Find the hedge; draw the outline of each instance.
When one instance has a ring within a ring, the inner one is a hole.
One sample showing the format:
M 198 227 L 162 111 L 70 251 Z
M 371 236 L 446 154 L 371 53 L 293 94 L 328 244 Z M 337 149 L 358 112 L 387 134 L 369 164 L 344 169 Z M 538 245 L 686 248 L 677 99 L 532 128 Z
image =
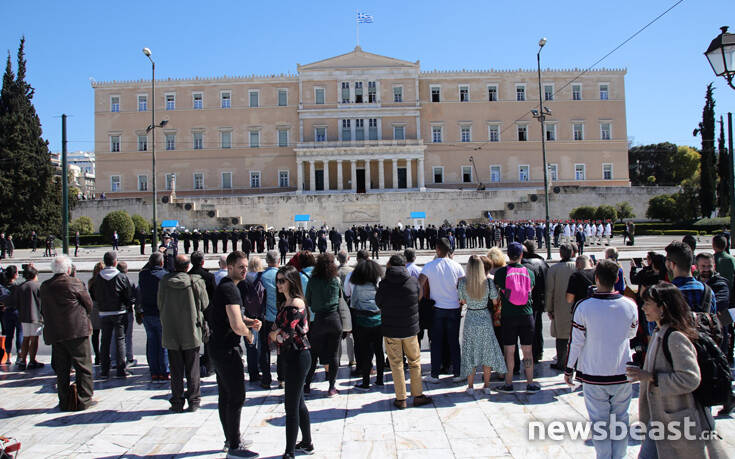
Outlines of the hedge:
M 113 232 L 117 231 L 120 244 L 129 244 L 133 239 L 135 228 L 133 221 L 129 214 L 123 210 L 117 210 L 109 213 L 105 216 L 100 227 L 100 233 L 104 235 L 105 241 L 110 242 L 112 241 Z

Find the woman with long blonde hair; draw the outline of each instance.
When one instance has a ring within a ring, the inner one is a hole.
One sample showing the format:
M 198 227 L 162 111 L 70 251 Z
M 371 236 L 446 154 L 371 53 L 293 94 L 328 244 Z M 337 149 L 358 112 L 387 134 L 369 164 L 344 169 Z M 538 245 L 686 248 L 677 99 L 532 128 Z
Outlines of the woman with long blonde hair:
M 488 280 L 483 262 L 479 256 L 474 255 L 469 258 L 466 269 L 465 277 L 460 279 L 458 285 L 459 302 L 467 308 L 465 317 L 462 347 L 460 377 L 467 378 L 468 384 L 466 392 L 471 395 L 474 393 L 474 377 L 477 366 L 483 366 L 483 390 L 486 394 L 490 394 L 490 376 L 493 369 L 500 373 L 506 372 L 503 354 L 498 343 L 493 326 L 493 318 L 488 305 L 496 305 L 498 301 L 498 292 L 493 282 Z

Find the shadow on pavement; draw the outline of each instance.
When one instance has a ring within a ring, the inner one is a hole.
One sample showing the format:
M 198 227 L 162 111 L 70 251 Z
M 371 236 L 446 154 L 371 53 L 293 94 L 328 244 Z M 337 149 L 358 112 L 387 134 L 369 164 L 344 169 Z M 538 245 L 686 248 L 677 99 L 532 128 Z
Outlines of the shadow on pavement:
M 111 410 L 93 411 L 67 415 L 48 420 L 35 424 L 36 426 L 51 427 L 58 427 L 70 425 L 85 424 L 107 424 L 115 422 L 130 422 L 137 421 L 147 416 L 157 416 L 170 413 L 168 409 L 164 410 L 149 410 L 122 412 Z

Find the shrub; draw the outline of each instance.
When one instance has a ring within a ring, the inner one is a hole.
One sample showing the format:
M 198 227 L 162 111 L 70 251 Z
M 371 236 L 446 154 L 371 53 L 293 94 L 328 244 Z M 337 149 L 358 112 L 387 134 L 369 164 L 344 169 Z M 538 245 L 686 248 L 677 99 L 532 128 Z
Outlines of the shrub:
M 578 220 L 585 220 L 594 219 L 595 217 L 596 208 L 592 206 L 582 206 L 572 210 L 569 215 L 571 219 Z
M 678 212 L 676 200 L 674 199 L 674 195 L 665 195 L 667 194 L 654 197 L 649 200 L 649 204 L 646 213 L 646 218 L 670 221 L 677 220 L 677 216 Z
M 714 227 L 723 226 L 729 226 L 730 222 L 730 217 L 717 217 L 713 218 L 703 218 L 694 223 L 694 226 L 716 226 Z
M 682 235 L 680 236 L 689 235 L 698 236 L 699 232 L 696 230 L 679 230 L 673 229 L 671 230 L 666 230 L 660 231 L 665 235 Z
M 142 233 L 148 235 L 151 231 L 151 223 L 149 222 L 143 217 L 140 215 L 136 214 L 132 216 L 132 220 L 134 224 L 135 230 L 135 235 Z
M 605 220 L 609 219 L 614 222 L 617 218 L 617 211 L 613 206 L 609 205 L 601 205 L 596 209 L 594 217 L 597 220 Z
M 94 231 L 93 223 L 90 217 L 85 216 L 81 216 L 71 222 L 69 229 L 72 236 L 77 230 L 82 235 L 92 234 Z
M 615 206 L 615 208 L 617 215 L 617 219 L 621 220 L 635 218 L 635 214 L 634 214 L 631 206 L 626 200 L 625 202 L 619 203 Z
M 104 240 L 110 242 L 112 241 L 112 236 L 114 231 L 117 231 L 120 244 L 128 244 L 132 241 L 135 228 L 135 226 L 132 219 L 126 211 L 122 210 L 117 210 L 109 213 L 105 216 L 100 227 L 100 232 L 103 236 Z

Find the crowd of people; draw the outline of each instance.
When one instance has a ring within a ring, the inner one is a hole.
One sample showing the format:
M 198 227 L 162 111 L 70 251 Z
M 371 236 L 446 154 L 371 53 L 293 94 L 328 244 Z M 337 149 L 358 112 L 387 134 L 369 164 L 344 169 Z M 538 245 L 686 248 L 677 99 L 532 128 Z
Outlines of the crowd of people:
M 453 383 L 466 383 L 466 393 L 475 394 L 475 375 L 481 369 L 483 394 L 517 392 L 513 376 L 522 374 L 525 393 L 534 394 L 543 389 L 534 379 L 534 367 L 543 361 L 543 312 L 551 319 L 551 335 L 556 339 L 556 357 L 551 365 L 570 386 L 580 381 L 591 422 L 605 422 L 613 415 L 627 424 L 633 381 L 640 381 L 640 419 L 648 425 L 689 416 L 700 433 L 716 430 L 710 407 L 721 405 L 720 415 L 729 413 L 735 406 L 728 379 L 725 395 L 704 402 L 698 394 L 699 386 L 724 382 L 698 366 L 702 352 L 733 365 L 732 309 L 735 262 L 722 235 L 713 237 L 712 251 L 695 254 L 696 242 L 692 237 L 667 245 L 665 254 L 650 252 L 644 261 L 634 259 L 627 286 L 616 248 L 608 247 L 601 261 L 587 255 L 572 237 L 572 223 L 557 222 L 550 234 L 562 260 L 550 265 L 538 253 L 537 224 L 506 222 L 483 227 L 427 228 L 422 235 L 436 256 L 422 267 L 416 265 L 416 245 L 424 242 L 413 229 L 355 228 L 346 248 L 357 250 L 354 268 L 340 242 L 315 256 L 309 231 L 284 230 L 277 240 L 298 251 L 289 259 L 266 238 L 265 264 L 243 245 L 221 256 L 217 272 L 204 269 L 205 254 L 195 244 L 193 253 L 178 253 L 178 242 L 168 234 L 140 272 L 138 285 L 132 284 L 116 251 L 106 252 L 86 286 L 75 277 L 70 258 L 61 255 L 52 260 L 53 277 L 41 284 L 34 266 L 5 267 L 0 295 L 5 352 L 12 356 L 15 335 L 16 369 L 30 371 L 44 365 L 36 360 L 39 336 L 52 347 L 51 365 L 57 376 L 59 408 L 64 411 L 84 410 L 97 403 L 93 397 L 94 365 L 99 365 L 98 378 L 131 376 L 133 320 L 145 327 L 146 355 L 152 383 L 170 383 L 170 410 L 175 413 L 200 409 L 200 378 L 215 373 L 218 390 L 218 407 L 228 457 L 258 457 L 240 431 L 240 415 L 246 395 L 245 379 L 266 389 L 273 388 L 273 362 L 278 388 L 283 388 L 286 417 L 285 458 L 314 451 L 305 394 L 309 394 L 319 363 L 329 384 L 325 397 L 338 397 L 337 376 L 344 353 L 359 392 L 385 385 L 384 371 L 391 371 L 397 410 L 409 407 L 404 367 L 408 367 L 412 407 L 433 403 L 423 390 L 423 382 L 436 385 L 448 373 Z M 717 436 L 707 440 L 688 441 L 647 437 L 640 457 L 727 457 Z M 627 440 L 593 440 L 599 457 L 625 457 Z M 472 254 L 464 267 L 452 258 L 456 247 L 480 248 L 490 246 L 488 252 Z M 428 331 L 431 374 L 421 378 L 421 342 Z M 593 243 L 606 244 L 606 224 L 588 224 Z M 392 252 L 383 266 L 376 261 L 385 233 Z M 322 239 L 341 240 L 325 231 L 314 231 L 318 248 Z M 496 236 L 488 242 L 474 230 L 490 231 Z M 710 336 L 716 347 L 701 348 Z M 76 372 L 75 382 L 70 384 L 70 369 Z M 492 387 L 493 372 L 501 382 Z

